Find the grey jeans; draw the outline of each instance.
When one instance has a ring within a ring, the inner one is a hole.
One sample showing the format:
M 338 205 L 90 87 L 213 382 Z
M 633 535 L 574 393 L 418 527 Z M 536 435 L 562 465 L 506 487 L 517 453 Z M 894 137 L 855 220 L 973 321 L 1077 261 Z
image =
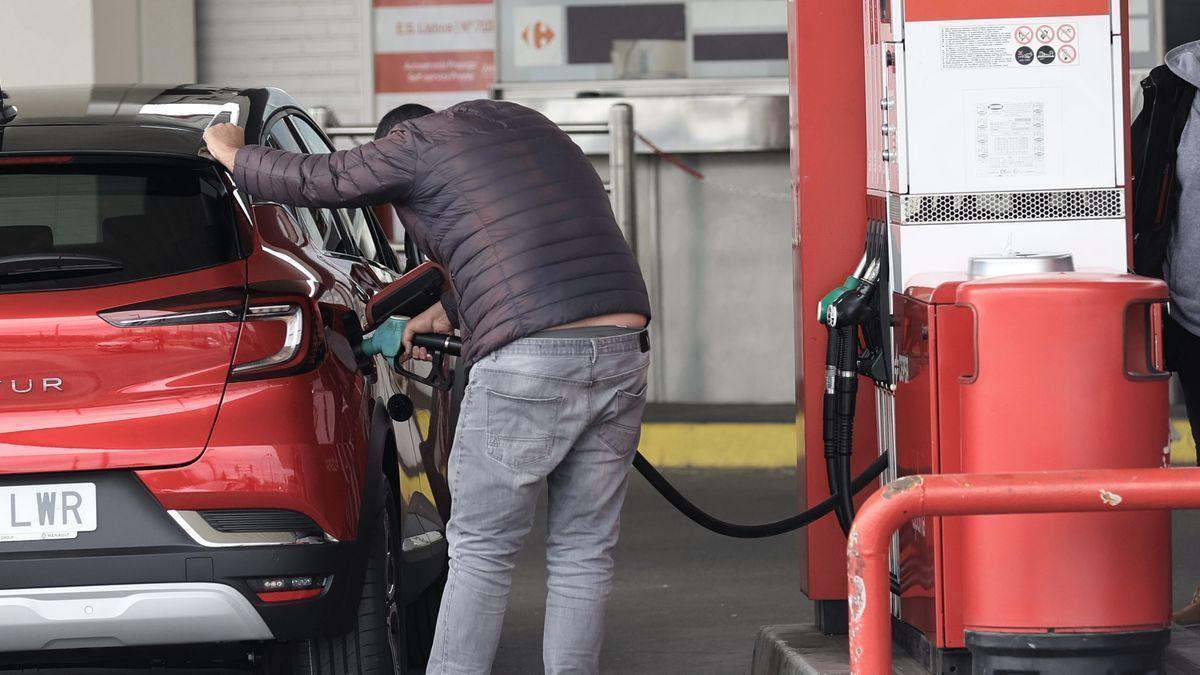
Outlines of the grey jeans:
M 598 673 L 605 609 L 613 574 L 613 550 L 618 538 L 620 513 L 645 405 L 648 353 L 642 352 L 638 333 L 609 337 L 587 338 L 527 338 L 514 342 L 476 363 L 464 397 L 449 466 L 449 482 L 453 503 L 447 531 L 451 567 L 442 600 L 428 675 L 489 673 L 498 644 L 516 557 L 531 526 L 543 479 L 548 483 L 547 596 L 542 655 L 546 673 Z

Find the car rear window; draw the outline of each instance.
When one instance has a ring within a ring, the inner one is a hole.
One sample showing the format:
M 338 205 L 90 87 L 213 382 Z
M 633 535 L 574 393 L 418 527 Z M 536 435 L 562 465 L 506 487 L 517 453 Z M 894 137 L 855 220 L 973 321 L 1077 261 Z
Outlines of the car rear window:
M 86 159 L 52 158 L 43 162 L 32 158 L 0 159 L 0 292 L 77 288 L 134 281 L 191 271 L 230 262 L 239 257 L 236 229 L 229 199 L 213 168 L 170 162 L 100 162 Z

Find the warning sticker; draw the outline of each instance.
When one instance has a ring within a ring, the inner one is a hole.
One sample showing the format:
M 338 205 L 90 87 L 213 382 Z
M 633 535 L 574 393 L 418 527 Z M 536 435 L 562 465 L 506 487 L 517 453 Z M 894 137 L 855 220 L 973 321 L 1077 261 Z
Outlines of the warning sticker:
M 1045 105 L 1041 102 L 1006 102 L 1002 103 L 981 103 L 976 105 L 975 115 L 976 145 L 976 178 L 1000 178 L 1018 176 L 1044 176 L 1046 169 L 1045 134 Z
M 941 28 L 941 67 L 945 70 L 955 70 L 1072 65 L 1077 64 L 1080 56 L 1078 47 L 1075 43 L 1078 32 L 1077 25 L 1068 23 L 1053 26 L 1021 24 L 1003 25 L 949 25 Z
M 1016 38 L 1014 29 L 997 25 L 987 26 L 946 26 L 941 29 L 942 57 L 942 68 L 950 70 L 1005 67 L 1013 60 Z

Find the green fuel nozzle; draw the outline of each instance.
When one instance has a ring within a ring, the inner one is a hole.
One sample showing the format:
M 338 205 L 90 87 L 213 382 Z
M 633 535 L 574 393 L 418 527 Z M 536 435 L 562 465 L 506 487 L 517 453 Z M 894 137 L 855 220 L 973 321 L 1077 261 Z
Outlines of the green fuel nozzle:
M 839 302 L 848 294 L 853 292 L 862 284 L 862 280 L 857 277 L 852 275 L 847 278 L 843 285 L 833 290 L 824 297 L 818 304 L 818 321 L 824 325 L 829 325 L 829 318 L 830 308 Z
M 363 338 L 360 348 L 362 354 L 369 356 L 382 355 L 390 360 L 404 352 L 403 337 L 408 318 L 390 317 L 375 330 Z
M 870 310 L 870 303 L 881 269 L 880 260 L 870 258 L 865 254 L 854 273 L 846 279 L 843 285 L 830 292 L 818 304 L 818 319 L 820 323 L 831 328 L 837 325 L 858 325 L 865 319 Z

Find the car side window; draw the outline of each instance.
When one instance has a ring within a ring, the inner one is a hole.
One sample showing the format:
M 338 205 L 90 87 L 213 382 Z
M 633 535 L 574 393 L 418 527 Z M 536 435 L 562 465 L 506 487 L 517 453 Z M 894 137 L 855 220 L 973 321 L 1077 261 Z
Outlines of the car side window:
M 344 209 L 337 209 L 336 214 L 340 217 L 348 235 L 362 257 L 386 267 L 392 267 L 392 257 L 383 249 L 389 245 L 374 226 L 372 228 L 372 220 L 364 209 Z M 330 152 L 331 148 L 311 124 L 299 117 L 292 117 L 291 120 L 301 140 L 310 152 Z
M 402 263 L 399 259 L 396 248 L 392 244 L 382 227 L 383 226 L 372 208 L 370 215 L 376 217 L 370 217 L 366 220 L 375 240 L 381 262 L 385 266 L 397 272 L 403 272 Z M 364 210 L 364 214 L 369 213 Z
M 364 209 L 339 209 L 340 213 L 347 225 L 347 230 L 354 241 L 363 258 L 389 268 L 393 268 L 393 256 L 389 255 L 388 245 L 378 228 L 367 215 Z
M 271 148 L 292 152 L 302 152 L 302 150 L 292 137 L 281 121 L 273 126 L 270 132 L 264 140 L 264 144 Z M 318 225 L 317 221 L 310 209 L 285 205 L 285 207 L 305 230 L 310 240 L 317 242 L 323 242 L 325 237 Z
M 406 231 L 404 238 L 405 270 L 410 270 L 429 259 L 422 251 L 420 251 L 412 237 Z
M 311 240 L 318 243 L 323 249 L 328 250 L 330 241 L 338 239 L 339 235 L 335 227 L 332 216 L 319 210 L 305 207 L 289 207 L 296 219 L 306 230 Z M 304 149 L 298 142 L 282 118 L 272 125 L 265 141 L 268 146 L 290 152 L 305 153 Z
M 326 251 L 344 254 L 354 254 L 355 252 L 332 210 L 321 208 L 300 208 L 296 211 L 307 211 L 319 233 L 316 239 Z M 299 140 L 294 126 L 288 123 L 292 118 L 279 119 L 271 128 L 270 138 L 275 140 L 281 148 L 288 151 L 312 154 Z M 327 147 L 318 146 L 317 154 L 330 152 Z

